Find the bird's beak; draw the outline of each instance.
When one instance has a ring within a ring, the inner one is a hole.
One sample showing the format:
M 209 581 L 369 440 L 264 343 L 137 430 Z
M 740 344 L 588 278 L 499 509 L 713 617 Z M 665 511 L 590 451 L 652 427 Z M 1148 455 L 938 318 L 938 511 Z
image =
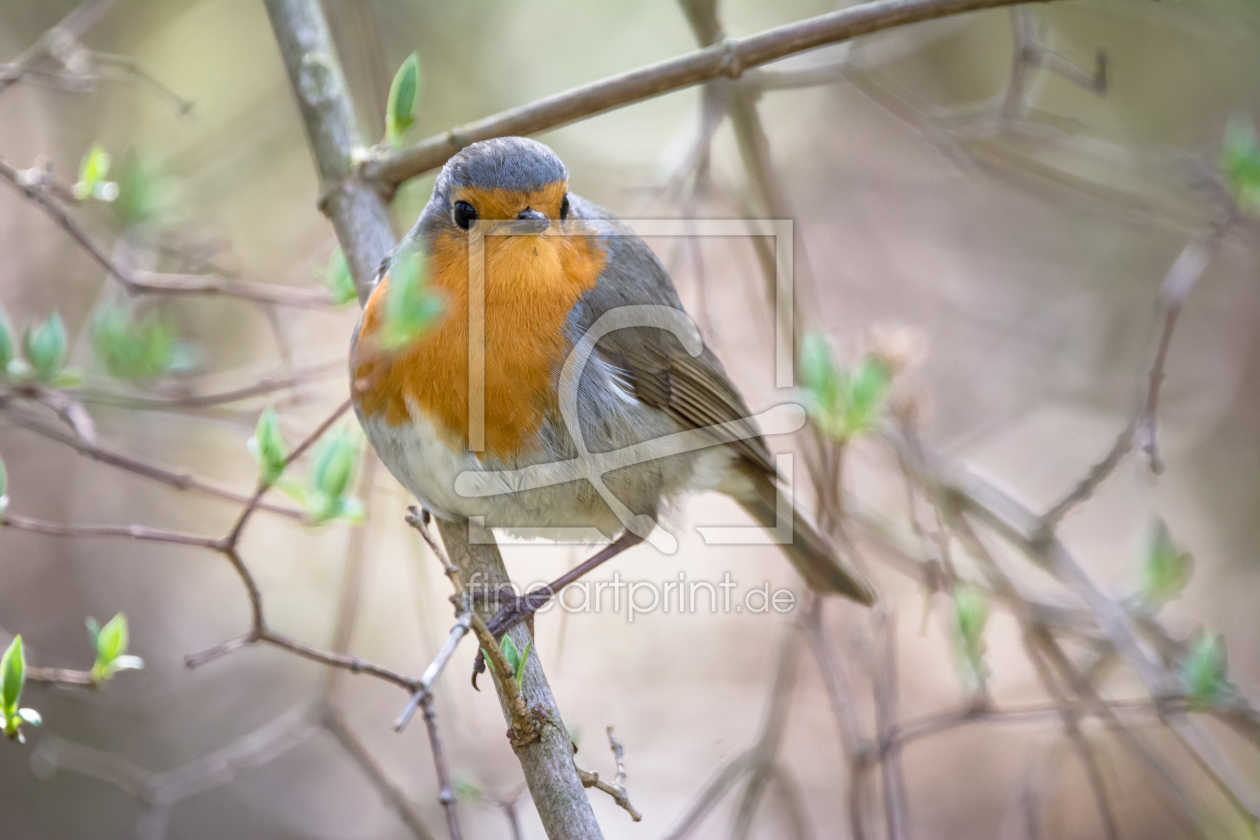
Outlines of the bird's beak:
M 549 219 L 542 213 L 529 207 L 519 213 L 516 222 L 513 226 L 513 231 L 529 234 L 537 234 L 546 231 L 549 225 Z

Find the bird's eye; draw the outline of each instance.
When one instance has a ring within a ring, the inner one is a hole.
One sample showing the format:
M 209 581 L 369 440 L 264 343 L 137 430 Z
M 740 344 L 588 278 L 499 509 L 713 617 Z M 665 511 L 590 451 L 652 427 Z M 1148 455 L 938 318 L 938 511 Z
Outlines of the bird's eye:
M 477 211 L 470 203 L 463 201 L 458 201 L 454 204 L 453 211 L 453 220 L 458 227 L 464 230 L 468 230 L 478 217 Z
M 570 210 L 570 201 L 568 195 L 566 194 L 563 199 L 559 211 L 559 217 L 561 221 L 566 220 Z

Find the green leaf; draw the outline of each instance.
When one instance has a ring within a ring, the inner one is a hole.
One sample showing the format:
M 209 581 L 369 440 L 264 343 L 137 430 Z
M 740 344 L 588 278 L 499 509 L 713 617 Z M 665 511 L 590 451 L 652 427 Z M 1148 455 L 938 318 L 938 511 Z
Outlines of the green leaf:
M 406 133 L 414 123 L 419 83 L 419 62 L 417 53 L 412 53 L 401 65 L 392 82 L 389 95 L 386 119 L 386 139 L 389 144 L 396 147 L 400 145 Z
M 92 197 L 105 201 L 112 201 L 117 197 L 119 190 L 116 184 L 106 180 L 111 163 L 110 156 L 99 143 L 94 143 L 85 154 L 81 161 L 78 181 L 74 186 L 73 191 L 76 198 L 82 201 Z
M 349 424 L 342 424 L 327 432 L 316 446 L 307 475 L 308 480 L 304 495 L 308 517 L 312 524 L 320 524 L 334 518 L 354 518 L 362 516 L 362 506 L 344 498 L 351 484 L 360 455 L 360 440 Z
M 854 437 L 868 432 L 877 422 L 886 402 L 892 383 L 891 374 L 884 362 L 873 355 L 868 355 L 858 362 L 846 377 L 845 424 L 846 437 Z
M 409 249 L 400 253 L 391 263 L 386 293 L 385 318 L 380 335 L 381 346 L 388 352 L 394 352 L 414 341 L 438 319 L 444 310 L 442 299 L 427 284 L 427 263 L 416 251 Z
M 14 347 L 11 329 L 2 307 L 0 307 L 0 379 L 5 376 L 9 365 L 14 356 Z
M 970 691 L 978 693 L 984 689 L 987 671 L 984 659 L 986 648 L 984 633 L 989 616 L 989 604 L 983 592 L 969 584 L 959 584 L 953 590 L 953 627 L 959 663 L 960 674 Z
M 1190 580 L 1193 570 L 1193 557 L 1175 543 L 1162 519 L 1156 519 L 1151 525 L 1143 552 L 1138 594 L 1145 604 L 1157 608 L 1179 596 Z
M 0 661 L 0 713 L 4 714 L 6 725 L 6 733 L 13 734 L 7 730 L 9 721 L 17 715 L 19 703 L 25 680 L 25 665 L 22 641 L 20 633 L 13 640 Z
M 799 367 L 807 411 L 820 430 L 834 439 L 845 440 L 867 433 L 876 425 L 886 405 L 892 382 L 892 371 L 884 360 L 873 354 L 866 355 L 847 371 L 836 366 L 830 345 L 824 336 L 812 332 L 801 340 Z
M 17 715 L 23 722 L 33 726 L 39 726 L 42 722 L 42 716 L 34 709 L 27 707 L 18 710 Z
M 24 357 L 34 377 L 42 382 L 51 382 L 61 371 L 65 362 L 67 339 L 64 324 L 58 312 L 37 326 L 27 328 L 24 333 L 22 343 Z
M 484 648 L 480 648 L 481 652 L 484 661 L 492 674 L 497 674 L 494 664 L 493 658 L 486 652 Z
M 523 683 L 524 670 L 527 663 L 530 651 L 532 647 L 532 641 L 527 643 L 518 660 L 515 666 L 514 671 L 515 680 L 519 686 Z
M 120 655 L 125 654 L 128 644 L 128 629 L 125 615 L 120 612 L 104 626 L 100 630 L 97 636 L 97 658 L 99 663 L 110 664 Z
M 1222 636 L 1218 633 L 1203 631 L 1198 634 L 1181 664 L 1180 678 L 1191 707 L 1194 711 L 1204 711 L 1227 699 L 1232 689 L 1227 679 L 1226 653 Z
M 126 653 L 129 643 L 129 632 L 125 614 L 120 612 L 103 627 L 99 627 L 94 619 L 88 618 L 88 628 L 93 640 L 96 651 L 96 660 L 91 671 L 93 680 L 100 682 L 110 679 L 118 670 L 141 669 L 144 663 L 139 657 L 131 656 Z
M 353 281 L 344 253 L 341 248 L 336 248 L 331 256 L 324 277 L 324 281 L 336 305 L 342 305 L 355 300 L 357 296 Z
M 95 618 L 90 616 L 85 619 L 85 624 L 88 630 L 92 645 L 94 651 L 98 649 L 99 644 L 98 640 L 101 629 L 100 625 Z
M 520 653 L 513 640 L 508 636 L 504 636 L 500 643 L 500 646 L 508 665 L 512 670 L 514 675 L 518 668 L 520 660 Z
M 802 338 L 800 349 L 799 369 L 803 385 L 807 393 L 814 401 L 819 411 L 829 412 L 833 410 L 840 396 L 840 376 L 833 359 L 831 346 L 823 335 L 816 333 L 809 333 Z
M 277 414 L 269 405 L 260 415 L 254 436 L 247 441 L 247 448 L 259 462 L 261 478 L 266 485 L 275 484 L 285 469 L 288 451 L 280 429 Z
M 1222 151 L 1218 162 L 1222 175 L 1240 208 L 1253 212 L 1260 211 L 1260 145 L 1253 125 L 1246 118 L 1234 117 L 1227 126 Z
M 457 800 L 469 802 L 479 802 L 484 797 L 480 786 L 476 780 L 460 774 L 456 776 L 452 781 L 452 785 L 453 791 Z
M 91 340 L 94 352 L 111 375 L 120 379 L 136 381 L 150 380 L 166 375 L 174 366 L 177 343 L 175 328 L 155 313 L 138 319 L 130 306 L 109 304 L 99 308 L 92 321 Z
M 170 218 L 175 207 L 176 194 L 175 181 L 167 173 L 164 167 L 155 160 L 141 155 L 132 149 L 124 158 L 119 170 L 117 198 L 112 204 L 117 219 L 124 229 L 147 225 L 154 226 L 162 224 Z
M 348 489 L 353 473 L 358 454 L 358 446 L 353 434 L 346 425 L 333 430 L 325 437 L 315 453 L 312 470 L 314 488 L 334 499 L 340 499 Z

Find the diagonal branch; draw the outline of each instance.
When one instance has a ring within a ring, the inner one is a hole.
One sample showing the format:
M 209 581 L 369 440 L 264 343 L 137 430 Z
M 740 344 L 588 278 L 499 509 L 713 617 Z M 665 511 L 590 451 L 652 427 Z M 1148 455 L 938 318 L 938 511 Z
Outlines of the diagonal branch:
M 814 48 L 914 22 L 930 20 L 971 11 L 1013 5 L 1024 0 L 875 0 L 738 39 L 727 39 L 713 46 L 547 97 L 427 139 L 404 150 L 376 156 L 364 163 L 363 176 L 390 191 L 406 180 L 442 165 L 448 158 L 471 143 L 499 136 L 531 134 L 721 77 L 738 78 L 744 70 Z

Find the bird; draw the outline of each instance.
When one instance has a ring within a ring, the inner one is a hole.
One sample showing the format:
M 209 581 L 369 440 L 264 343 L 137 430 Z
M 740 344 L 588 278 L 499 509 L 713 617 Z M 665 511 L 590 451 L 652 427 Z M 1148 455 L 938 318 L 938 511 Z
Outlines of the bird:
M 659 514 L 688 492 L 716 491 L 734 499 L 759 525 L 771 529 L 791 503 L 780 485 L 773 458 L 741 394 L 692 324 L 690 335 L 675 323 L 689 320 L 669 274 L 647 243 L 604 209 L 569 191 L 569 170 L 548 146 L 527 137 L 503 137 L 470 144 L 446 161 L 418 221 L 383 265 L 352 338 L 350 362 L 354 408 L 367 438 L 389 470 L 432 516 L 534 535 L 542 528 L 591 528 L 613 542 L 556 584 L 556 588 L 644 539 Z M 833 543 L 798 509 L 792 508 L 792 539 L 780 546 L 810 588 L 871 606 L 876 594 L 859 573 L 843 564 Z M 399 350 L 385 346 L 391 276 L 407 253 L 422 256 L 427 289 L 442 301 L 439 321 Z M 636 454 L 600 467 L 600 481 L 564 465 L 625 452 Z M 480 394 L 470 392 L 470 336 L 480 336 Z M 623 328 L 605 329 L 611 313 L 631 313 Z M 651 458 L 653 441 L 666 444 Z

